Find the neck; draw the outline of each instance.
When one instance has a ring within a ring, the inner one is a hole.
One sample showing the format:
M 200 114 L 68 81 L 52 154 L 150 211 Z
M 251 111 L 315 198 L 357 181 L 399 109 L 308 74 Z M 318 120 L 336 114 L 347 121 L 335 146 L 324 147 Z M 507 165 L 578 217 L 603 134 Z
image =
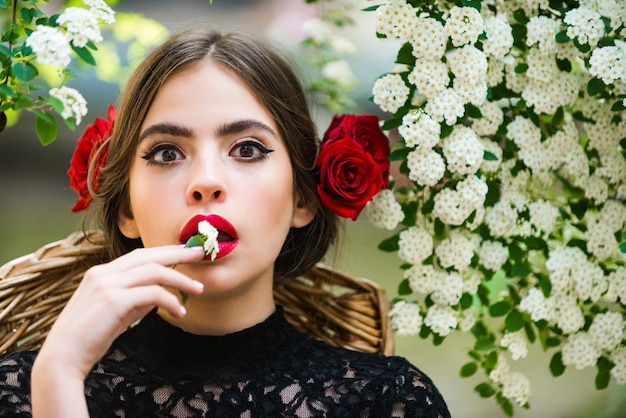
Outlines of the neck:
M 226 298 L 190 297 L 185 304 L 188 313 L 182 318 L 172 317 L 165 309 L 159 309 L 158 313 L 163 319 L 187 332 L 200 335 L 225 335 L 246 329 L 266 320 L 275 310 L 275 304 L 271 287 L 261 295 L 253 292 L 254 297 L 245 297 L 248 295 L 241 295 Z

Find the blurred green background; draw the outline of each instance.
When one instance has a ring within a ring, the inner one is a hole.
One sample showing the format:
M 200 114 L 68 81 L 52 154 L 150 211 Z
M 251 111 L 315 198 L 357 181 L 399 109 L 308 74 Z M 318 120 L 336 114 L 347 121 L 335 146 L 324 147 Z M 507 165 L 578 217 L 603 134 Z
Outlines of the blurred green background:
M 64 238 L 72 232 L 81 229 L 82 215 L 69 211 L 77 196 L 69 187 L 65 173 L 76 141 L 83 129 L 96 116 L 104 115 L 107 104 L 116 102 L 119 89 L 117 85 L 96 80 L 93 70 L 77 71 L 78 77 L 69 85 L 79 89 L 88 101 L 90 111 L 82 125 L 74 133 L 60 125 L 59 139 L 45 148 L 40 145 L 34 133 L 34 118 L 23 114 L 18 124 L 0 133 L 0 264 L 34 251 L 44 244 Z M 170 2 L 158 0 L 129 0 L 121 3 L 115 10 L 138 12 L 158 21 L 171 31 L 193 24 L 215 24 L 222 29 L 238 29 L 261 32 L 280 43 L 287 51 L 294 52 L 302 35 L 299 28 L 301 23 L 316 15 L 317 9 L 300 0 L 247 1 L 243 0 L 214 0 L 212 7 L 207 0 Z M 606 390 L 596 391 L 594 384 L 594 369 L 577 371 L 570 368 L 559 378 L 552 377 L 548 368 L 551 352 L 544 353 L 539 346 L 532 346 L 528 358 L 511 363 L 511 368 L 522 371 L 530 378 L 533 392 L 530 411 L 516 407 L 516 417 L 593 418 L 626 417 L 626 387 L 616 385 L 612 382 Z M 423 340 L 418 337 L 396 339 L 397 353 L 408 358 L 432 378 L 446 399 L 453 417 L 463 418 L 504 416 L 493 399 L 482 399 L 472 390 L 484 377 L 460 378 L 459 368 L 469 360 L 465 351 L 474 343 L 471 338 L 458 333 L 450 335 L 440 347 L 434 347 L 430 340 Z M 376 250 L 377 244 L 391 233 L 373 228 L 364 215 L 357 223 L 346 223 L 345 241 L 338 247 L 339 257 L 330 256 L 335 267 L 355 276 L 367 277 L 383 285 L 391 298 L 396 295 L 396 288 L 402 277 L 397 256 Z M 395 47 L 388 47 L 374 36 L 373 14 L 359 13 L 355 26 L 342 33 L 358 45 L 360 55 L 351 58 L 351 64 L 361 83 L 355 97 L 361 107 L 351 112 L 377 112 L 367 100 L 370 87 L 377 75 L 387 72 L 393 60 Z M 331 116 L 319 108 L 316 112 L 321 132 Z

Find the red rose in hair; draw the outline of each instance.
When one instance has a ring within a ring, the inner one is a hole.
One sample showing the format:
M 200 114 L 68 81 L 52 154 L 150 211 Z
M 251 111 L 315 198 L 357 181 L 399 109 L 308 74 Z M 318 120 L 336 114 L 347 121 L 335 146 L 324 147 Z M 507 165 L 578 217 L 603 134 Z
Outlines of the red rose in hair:
M 389 167 L 389 155 L 390 151 L 389 140 L 379 127 L 378 118 L 376 115 L 355 115 L 348 114 L 334 116 L 329 127 L 324 134 L 322 147 L 335 141 L 344 138 L 351 138 L 360 144 L 366 152 L 371 155 L 378 165 L 383 177 L 383 187 L 388 187 Z
M 322 203 L 328 208 L 341 216 L 355 220 L 367 203 L 383 186 L 382 174 L 378 165 L 369 153 L 351 138 L 344 138 L 324 144 L 318 156 L 316 164 L 320 170 L 320 180 L 318 186 L 318 190 Z
M 104 142 L 110 135 L 112 130 L 116 115 L 113 105 L 110 105 L 107 111 L 107 119 L 96 118 L 93 124 L 88 126 L 79 140 L 70 162 L 70 167 L 67 172 L 70 179 L 70 185 L 79 195 L 79 199 L 72 208 L 73 213 L 86 209 L 92 200 L 92 196 L 89 190 L 88 183 L 88 176 L 90 164 L 98 151 L 98 161 L 95 163 L 92 175 L 92 189 L 97 192 L 98 184 L 97 180 L 100 172 L 100 168 L 106 160 L 107 156 L 107 148 L 99 150 Z

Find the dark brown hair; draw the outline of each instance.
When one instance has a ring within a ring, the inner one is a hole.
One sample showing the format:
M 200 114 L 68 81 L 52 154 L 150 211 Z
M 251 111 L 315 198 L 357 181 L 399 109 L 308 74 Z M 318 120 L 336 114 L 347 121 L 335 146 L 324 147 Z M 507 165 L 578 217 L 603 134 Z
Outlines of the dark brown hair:
M 240 33 L 221 34 L 210 29 L 190 29 L 173 36 L 149 55 L 134 72 L 121 96 L 114 128 L 109 144 L 108 159 L 100 174 L 98 192 L 94 198 L 95 217 L 105 234 L 106 241 L 110 247 L 110 257 L 116 257 L 142 245 L 141 241 L 128 239 L 122 234 L 117 225 L 119 210 L 128 210 L 129 194 L 128 188 L 130 168 L 135 155 L 140 128 L 161 86 L 172 76 L 205 59 L 209 59 L 236 75 L 247 85 L 274 120 L 290 156 L 294 179 L 294 189 L 315 213 L 314 221 L 302 228 L 291 228 L 275 265 L 275 277 L 290 277 L 304 273 L 322 258 L 338 234 L 338 217 L 322 205 L 317 192 L 315 160 L 319 143 L 316 127 L 311 117 L 305 92 L 291 64 L 269 44 L 257 37 Z

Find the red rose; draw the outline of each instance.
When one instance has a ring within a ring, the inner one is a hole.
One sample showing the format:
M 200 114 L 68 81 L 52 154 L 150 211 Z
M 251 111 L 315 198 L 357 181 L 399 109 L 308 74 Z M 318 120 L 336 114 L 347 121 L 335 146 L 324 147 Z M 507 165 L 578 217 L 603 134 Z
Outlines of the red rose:
M 345 138 L 351 138 L 360 144 L 366 152 L 371 155 L 378 165 L 383 176 L 383 187 L 388 187 L 389 167 L 390 167 L 389 158 L 390 150 L 389 141 L 387 137 L 380 128 L 377 115 L 355 115 L 348 114 L 334 116 L 329 127 L 324 134 L 322 146 L 323 147 L 337 140 Z
M 92 196 L 89 190 L 88 183 L 88 173 L 91 162 L 98 151 L 106 139 L 110 136 L 116 116 L 114 106 L 110 105 L 107 111 L 107 119 L 96 118 L 93 124 L 88 126 L 79 140 L 70 162 L 70 167 L 67 172 L 70 179 L 70 185 L 79 195 L 79 199 L 72 208 L 73 213 L 86 209 L 92 200 Z M 100 168 L 106 160 L 107 156 L 106 148 L 99 153 L 97 162 L 94 167 L 92 178 L 93 182 L 92 187 L 94 191 L 97 191 L 98 185 L 97 180 L 100 172 Z
M 367 203 L 383 186 L 382 174 L 378 165 L 371 155 L 352 139 L 344 138 L 326 144 L 320 151 L 316 164 L 320 170 L 320 180 L 318 186 L 318 190 L 322 203 L 340 216 L 356 220 L 358 216 Z

